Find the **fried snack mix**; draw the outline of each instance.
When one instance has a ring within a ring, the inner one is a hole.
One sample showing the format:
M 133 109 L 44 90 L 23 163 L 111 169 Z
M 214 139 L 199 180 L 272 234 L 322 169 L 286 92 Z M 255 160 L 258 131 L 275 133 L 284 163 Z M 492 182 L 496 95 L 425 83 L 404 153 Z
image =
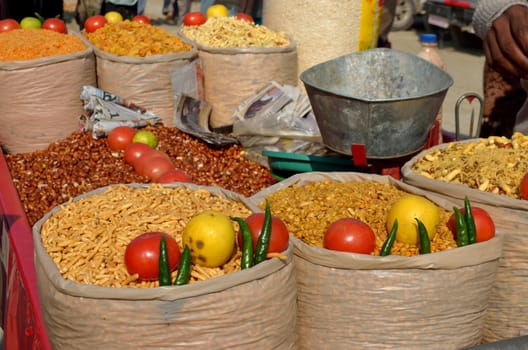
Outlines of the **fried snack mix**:
M 270 205 L 273 214 L 282 219 L 288 228 L 289 232 L 307 244 L 319 247 L 323 247 L 324 234 L 327 228 L 332 222 L 345 217 L 355 218 L 368 224 L 376 236 L 376 247 L 372 255 L 379 255 L 382 246 L 388 235 L 386 227 L 387 216 L 393 205 L 398 199 L 407 193 L 392 185 L 368 181 L 358 182 L 347 182 L 323 181 L 301 186 L 296 185 L 285 188 L 269 195 L 266 198 Z M 431 253 L 449 249 L 456 248 L 456 243 L 451 232 L 447 226 L 451 211 L 438 207 L 440 215 L 440 221 L 436 232 L 431 240 Z M 419 246 L 399 242 L 395 242 L 391 254 L 405 256 L 412 256 L 419 255 Z
M 183 26 L 181 32 L 188 38 L 202 45 L 214 48 L 245 48 L 268 47 L 283 47 L 287 46 L 291 43 L 284 33 L 280 32 L 275 32 L 262 25 L 259 25 L 245 21 L 240 20 L 235 17 L 215 17 L 209 19 L 203 24 L 199 26 Z
M 427 153 L 413 165 L 413 171 L 425 177 L 449 183 L 461 184 L 471 188 L 520 199 L 519 185 L 523 176 L 528 172 L 528 136 L 516 132 L 511 139 L 505 137 L 493 136 L 476 140 L 472 142 L 454 142 L 442 149 L 434 149 Z
M 186 43 L 179 37 L 169 32 L 163 28 L 133 21 L 125 20 L 125 21 L 113 24 L 109 23 L 92 33 L 83 32 L 83 34 L 94 46 L 103 51 L 119 56 L 145 57 L 157 55 L 183 52 L 192 50 L 192 45 Z
M 231 216 L 247 217 L 252 212 L 240 202 L 229 200 L 203 189 L 194 190 L 182 187 L 168 188 L 156 184 L 141 189 L 118 185 L 109 188 L 105 191 L 76 201 L 70 201 L 64 205 L 42 225 L 41 234 L 43 245 L 65 279 L 81 283 L 117 288 L 122 287 L 149 288 L 159 286 L 158 281 L 139 281 L 136 274 L 131 276 L 127 271 L 124 261 L 124 254 L 129 241 L 144 232 L 155 231 L 165 232 L 174 237 L 182 248 L 182 233 L 185 226 L 192 216 L 205 210 L 216 210 Z M 192 266 L 190 283 L 223 275 L 240 270 L 240 252 L 236 252 L 227 263 L 220 267 L 210 268 L 197 265 Z M 177 275 L 175 270 L 172 274 L 172 280 Z

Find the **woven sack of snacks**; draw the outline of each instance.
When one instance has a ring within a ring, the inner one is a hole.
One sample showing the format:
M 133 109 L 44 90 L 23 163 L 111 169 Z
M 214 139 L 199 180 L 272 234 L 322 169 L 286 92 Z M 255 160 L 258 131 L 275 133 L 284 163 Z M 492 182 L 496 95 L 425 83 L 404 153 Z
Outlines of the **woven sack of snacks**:
M 262 7 L 262 18 L 263 24 L 274 30 L 286 32 L 294 37 L 297 43 L 298 59 L 298 76 L 305 70 L 317 64 L 352 52 L 376 47 L 379 24 L 379 15 L 381 8 L 379 1 L 305 0 L 265 0 Z M 300 86 L 304 85 L 299 81 Z
M 79 97 L 83 85 L 94 85 L 96 80 L 94 55 L 92 49 L 84 44 L 77 36 L 57 33 L 53 31 L 21 29 L 3 33 L 0 39 L 0 79 L 4 87 L 0 96 L 0 145 L 9 153 L 26 153 L 46 148 L 49 144 L 66 137 L 79 128 L 79 117 L 83 112 L 83 107 Z
M 293 268 L 291 246 L 278 258 L 272 258 L 250 268 L 241 270 L 239 250 L 225 264 L 218 267 L 205 267 L 192 264 L 189 284 L 159 287 L 158 281 L 139 281 L 130 276 L 123 264 L 125 247 L 132 238 L 145 231 L 161 231 L 172 235 L 181 247 L 183 225 L 201 210 L 217 210 L 229 216 L 242 216 L 258 210 L 246 198 L 220 188 L 176 183 L 168 185 L 118 185 L 103 187 L 75 198 L 45 215 L 33 228 L 38 292 L 47 333 L 54 349 L 187 349 L 191 347 L 202 349 L 295 349 L 296 290 Z
M 293 236 L 294 261 L 298 295 L 297 332 L 300 348 L 311 349 L 458 349 L 480 343 L 486 307 L 502 249 L 502 237 L 498 235 L 488 241 L 459 248 L 452 244 L 452 235 L 441 228 L 445 213 L 441 217 L 436 236 L 431 241 L 431 254 L 416 255 L 416 248 L 402 244 L 393 246 L 391 256 L 377 256 L 386 237 L 385 226 L 389 203 L 408 193 L 424 196 L 440 208 L 452 208 L 450 202 L 385 176 L 351 173 L 321 173 L 315 172 L 295 175 L 250 197 L 254 204 L 261 206 L 265 199 L 270 205 L 272 214 L 282 219 Z M 326 227 L 335 220 L 344 217 L 359 219 L 368 224 L 376 234 L 376 248 L 372 254 L 358 254 L 323 249 L 322 238 Z
M 174 102 L 171 77 L 172 71 L 189 63 L 197 58 L 197 50 L 193 45 L 183 41 L 180 37 L 167 31 L 163 28 L 135 22 L 123 21 L 123 22 L 111 25 L 107 25 L 92 33 L 84 33 L 88 43 L 92 45 L 96 57 L 97 83 L 98 87 L 135 103 L 160 116 L 165 126 L 174 126 Z
M 198 48 L 199 55 L 202 66 L 204 79 L 204 98 L 212 107 L 210 119 L 210 125 L 213 129 L 229 131 L 233 123 L 233 115 L 237 107 L 245 100 L 253 95 L 271 81 L 275 81 L 281 84 L 297 86 L 297 53 L 295 41 L 282 33 L 275 33 L 264 27 L 256 25 L 230 17 L 213 18 L 200 26 L 182 27 L 181 34 L 194 42 Z
M 484 340 L 491 342 L 514 337 L 528 333 L 528 298 L 522 297 L 528 293 L 528 281 L 525 276 L 528 272 L 528 237 L 525 230 L 528 224 L 528 201 L 519 198 L 519 185 L 523 176 L 528 170 L 528 137 L 521 134 L 514 134 L 512 139 L 497 137 L 469 140 L 439 145 L 423 151 L 404 164 L 402 172 L 404 182 L 434 192 L 459 204 L 466 195 L 477 206 L 486 210 L 494 220 L 496 230 L 504 234 L 504 251 L 498 267 L 497 277 L 491 296 L 484 331 Z

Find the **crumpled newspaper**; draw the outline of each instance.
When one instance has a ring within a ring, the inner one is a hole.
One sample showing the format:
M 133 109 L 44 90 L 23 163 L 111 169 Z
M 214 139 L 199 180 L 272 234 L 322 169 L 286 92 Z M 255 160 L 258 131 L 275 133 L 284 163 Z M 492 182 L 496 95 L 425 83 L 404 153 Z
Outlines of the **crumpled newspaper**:
M 148 110 L 118 96 L 95 87 L 87 85 L 83 87 L 80 97 L 83 102 L 83 107 L 87 114 L 80 117 L 81 131 L 91 131 L 94 139 L 106 137 L 111 130 L 118 126 L 125 125 L 137 128 L 144 127 L 148 125 L 154 125 L 160 122 L 161 118 Z

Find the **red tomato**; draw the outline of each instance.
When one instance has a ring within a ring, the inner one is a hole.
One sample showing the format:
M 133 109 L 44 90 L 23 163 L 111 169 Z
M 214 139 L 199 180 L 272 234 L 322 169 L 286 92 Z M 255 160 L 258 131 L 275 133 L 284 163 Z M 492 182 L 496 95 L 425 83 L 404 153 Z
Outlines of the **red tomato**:
M 183 22 L 185 26 L 191 26 L 200 25 L 205 23 L 207 19 L 205 15 L 203 13 L 199 12 L 188 12 L 184 17 Z
M 153 149 L 151 149 L 147 152 L 146 152 L 139 157 L 133 164 L 135 170 L 138 175 L 144 175 L 143 170 L 143 169 L 147 163 L 148 162 L 149 162 L 154 158 L 168 158 L 167 154 L 161 151 Z
M 124 153 L 124 159 L 125 163 L 133 165 L 137 159 L 138 159 L 145 153 L 153 149 L 148 145 L 144 143 L 136 142 L 132 142 L 125 148 Z
M 475 222 L 476 230 L 476 242 L 482 242 L 490 239 L 495 236 L 495 226 L 493 221 L 488 213 L 484 209 L 477 207 L 472 206 L 471 209 Z M 454 212 L 448 220 L 447 225 L 453 234 L 456 241 L 457 235 L 455 217 Z M 460 210 L 463 215 L 465 214 L 465 208 L 461 207 Z
M 281 219 L 275 216 L 272 216 L 272 222 L 271 235 L 268 249 L 268 253 L 273 252 L 282 252 L 288 248 L 289 239 L 289 235 L 287 227 Z M 252 213 L 246 220 L 251 232 L 253 241 L 253 248 L 256 249 L 258 238 L 259 237 L 264 220 L 264 213 Z M 239 247 L 242 247 L 242 236 L 240 231 L 237 236 Z
M 181 255 L 178 244 L 174 238 L 167 233 L 159 232 L 146 232 L 133 239 L 126 247 L 124 258 L 126 267 L 129 274 L 138 274 L 140 280 L 157 280 L 159 272 L 159 253 L 161 236 L 164 236 L 167 244 L 167 250 L 170 270 L 172 271 L 177 268 Z
M 145 162 L 142 169 L 142 174 L 147 177 L 153 181 L 157 181 L 159 177 L 170 171 L 175 169 L 173 164 L 168 157 L 153 157 Z
M 348 218 L 344 218 L 335 221 L 328 226 L 324 235 L 324 240 L 323 244 L 324 248 L 339 251 L 358 253 L 365 254 L 370 254 L 374 251 L 376 238 L 372 229 L 365 223 L 359 220 Z
M 190 177 L 183 171 L 179 169 L 174 168 L 174 169 L 163 174 L 159 177 L 157 178 L 156 182 L 158 183 L 162 183 L 183 182 L 192 182 Z
M 19 23 L 16 20 L 12 19 L 3 19 L 5 20 L 0 20 L 0 32 L 6 32 L 15 29 L 19 29 L 20 27 Z
M 43 21 L 42 27 L 43 29 L 47 29 L 55 31 L 59 33 L 67 33 L 67 29 L 66 25 L 64 21 L 58 18 L 49 18 Z
M 237 13 L 235 16 L 237 19 L 251 23 L 254 23 L 254 20 L 252 16 L 248 14 L 244 13 Z
M 91 33 L 104 26 L 107 22 L 106 18 L 102 15 L 96 15 L 87 18 L 84 23 L 84 27 L 86 31 L 86 32 Z
M 128 126 L 118 126 L 110 131 L 107 137 L 107 141 L 109 148 L 113 151 L 119 151 L 123 150 L 132 143 L 132 140 L 137 131 L 135 128 Z
M 150 24 L 151 22 L 148 16 L 142 15 L 137 15 L 132 18 L 132 21 L 141 23 L 146 24 Z
M 527 200 L 528 200 L 528 173 L 524 175 L 524 176 L 519 187 L 519 193 L 521 198 Z

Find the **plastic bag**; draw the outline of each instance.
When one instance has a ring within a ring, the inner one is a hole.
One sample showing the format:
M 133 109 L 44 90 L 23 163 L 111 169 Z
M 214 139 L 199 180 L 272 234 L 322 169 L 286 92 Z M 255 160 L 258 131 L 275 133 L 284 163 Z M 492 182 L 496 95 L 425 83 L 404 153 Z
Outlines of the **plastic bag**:
M 199 100 L 204 100 L 203 81 L 203 74 L 199 58 L 192 61 L 179 67 L 174 68 L 171 73 L 171 79 L 173 95 L 175 98 L 184 95 L 192 97 Z
M 320 145 L 318 149 L 322 147 L 319 129 L 307 97 L 298 87 L 287 85 L 281 85 L 273 81 L 265 86 L 253 96 L 243 101 L 234 112 L 233 119 L 233 136 L 237 138 L 243 146 L 253 152 L 261 152 L 265 150 L 295 152 L 304 149 L 313 148 L 313 144 Z

